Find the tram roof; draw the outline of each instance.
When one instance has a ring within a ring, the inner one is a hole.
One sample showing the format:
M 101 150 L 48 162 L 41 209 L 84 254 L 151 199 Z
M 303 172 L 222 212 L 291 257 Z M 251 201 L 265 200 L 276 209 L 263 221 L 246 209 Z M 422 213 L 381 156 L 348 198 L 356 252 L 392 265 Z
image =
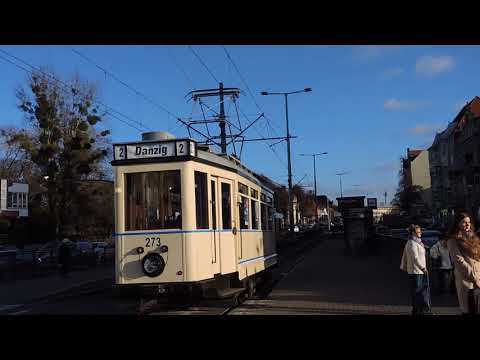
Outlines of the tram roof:
M 274 191 L 269 184 L 259 178 L 257 174 L 251 170 L 238 159 L 230 155 L 215 153 L 210 150 L 205 150 L 194 140 L 190 138 L 174 138 L 176 139 L 160 140 L 147 140 L 127 142 L 118 143 L 114 143 L 113 146 L 126 145 L 139 145 L 143 144 L 164 142 L 183 141 L 190 141 L 196 144 L 197 149 L 196 156 L 181 158 L 176 157 L 174 161 L 195 161 L 195 159 L 225 168 L 227 168 L 246 178 L 269 191 L 273 194 Z M 139 159 L 145 161 L 126 160 L 116 160 L 112 161 L 112 165 L 119 165 L 145 162 L 146 160 L 150 163 L 172 161 L 172 159 L 168 160 L 164 158 L 151 158 L 149 159 Z M 271 184 L 275 184 L 274 182 L 270 180 Z M 267 178 L 266 176 L 262 175 L 262 177 Z

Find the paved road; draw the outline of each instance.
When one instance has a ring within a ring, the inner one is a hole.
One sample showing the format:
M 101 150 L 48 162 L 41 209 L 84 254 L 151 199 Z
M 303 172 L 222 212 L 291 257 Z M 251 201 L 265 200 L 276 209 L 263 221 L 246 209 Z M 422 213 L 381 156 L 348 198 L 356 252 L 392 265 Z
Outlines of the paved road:
M 411 310 L 408 287 L 407 275 L 399 270 L 400 256 L 376 256 L 360 259 L 353 259 L 342 254 L 343 241 L 337 237 L 331 237 L 310 252 L 275 288 L 265 300 L 248 300 L 229 314 L 236 315 L 293 314 L 297 315 L 326 314 L 409 314 Z M 432 298 L 433 311 L 438 314 L 459 314 L 456 297 L 452 294 Z
M 408 293 L 407 275 L 399 270 L 400 255 L 388 256 L 383 255 L 360 259 L 353 259 L 342 254 L 343 241 L 337 236 L 318 241 L 319 245 L 291 261 L 289 266 L 281 267 L 281 280 L 277 283 L 272 292 L 262 298 L 249 300 L 228 314 L 237 315 L 291 314 L 300 315 L 365 314 L 409 314 L 411 309 Z M 112 280 L 106 279 L 103 284 L 91 287 L 87 285 L 82 289 L 66 297 L 26 304 L 12 302 L 0 304 L 0 314 L 23 315 L 51 314 L 66 315 L 86 315 L 90 314 L 123 315 L 135 315 L 139 308 L 139 298 L 115 296 L 111 288 Z M 228 306 L 219 302 L 216 306 L 199 304 L 197 306 L 157 312 L 161 315 L 209 315 L 222 314 Z M 459 314 L 456 297 L 451 295 L 433 298 L 433 311 L 439 314 Z
M 81 303 L 77 305 L 71 300 L 73 306 L 65 308 L 73 312 L 81 310 L 82 306 L 90 307 L 90 303 L 94 306 L 98 299 L 86 300 L 82 294 L 90 294 L 93 290 L 104 289 L 109 289 L 114 281 L 114 270 L 113 266 L 100 266 L 93 269 L 73 271 L 69 278 L 65 278 L 56 273 L 49 276 L 25 280 L 7 281 L 0 282 L 0 315 L 9 314 L 17 315 L 31 313 L 33 308 L 38 308 L 51 303 L 47 303 L 45 299 L 52 299 L 70 293 L 83 298 Z M 54 310 L 54 307 L 48 307 Z

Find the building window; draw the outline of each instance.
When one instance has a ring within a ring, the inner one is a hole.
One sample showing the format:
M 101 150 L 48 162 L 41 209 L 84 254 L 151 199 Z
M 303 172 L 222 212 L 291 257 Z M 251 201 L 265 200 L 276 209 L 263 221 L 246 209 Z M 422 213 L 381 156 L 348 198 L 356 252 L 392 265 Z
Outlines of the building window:
M 242 229 L 248 229 L 249 227 L 249 205 L 248 198 L 241 196 L 241 201 L 239 204 L 240 225 L 241 230 Z
M 207 174 L 202 172 L 195 171 L 195 193 L 196 215 L 196 219 L 197 229 L 209 229 L 208 218 L 208 204 L 207 181 Z
M 251 197 L 256 198 L 254 199 L 258 199 L 258 191 L 252 188 L 251 189 Z
M 182 229 L 181 208 L 181 193 L 180 170 L 172 171 L 150 172 L 126 174 L 126 231 L 141 230 L 172 229 Z
M 258 209 L 257 206 L 258 202 L 254 200 L 251 200 L 251 204 L 252 222 L 252 229 L 259 229 Z
M 230 184 L 224 183 L 221 184 L 222 200 L 222 221 L 223 229 L 231 229 L 232 227 L 231 216 L 231 188 Z
M 17 208 L 18 206 L 18 194 L 16 193 L 12 193 L 12 208 Z

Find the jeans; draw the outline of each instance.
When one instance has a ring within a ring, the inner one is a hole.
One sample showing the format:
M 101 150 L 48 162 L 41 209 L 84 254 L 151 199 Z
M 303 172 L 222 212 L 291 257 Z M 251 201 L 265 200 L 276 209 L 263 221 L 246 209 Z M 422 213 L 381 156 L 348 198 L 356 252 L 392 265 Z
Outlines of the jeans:
M 412 315 L 419 315 L 431 312 L 430 289 L 428 276 L 424 274 L 409 274 L 410 286 L 410 290 L 412 305 Z
M 439 294 L 448 292 L 453 293 L 454 291 L 453 281 L 452 274 L 453 273 L 452 269 L 437 269 L 435 270 L 436 278 L 436 284 L 435 288 Z

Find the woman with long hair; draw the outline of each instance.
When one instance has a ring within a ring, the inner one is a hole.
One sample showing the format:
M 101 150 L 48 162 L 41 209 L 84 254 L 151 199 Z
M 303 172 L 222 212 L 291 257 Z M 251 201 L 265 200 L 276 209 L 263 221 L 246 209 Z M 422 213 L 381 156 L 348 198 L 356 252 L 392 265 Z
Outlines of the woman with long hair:
M 474 301 L 478 293 L 474 290 L 480 288 L 480 240 L 475 233 L 473 225 L 471 221 L 472 217 L 468 213 L 463 212 L 456 214 L 454 223 L 448 234 L 448 248 L 454 262 L 454 273 L 458 299 L 460 308 L 463 314 L 469 314 L 478 313 L 478 301 Z
M 409 276 L 410 290 L 412 306 L 412 315 L 432 315 L 431 308 L 430 291 L 426 261 L 426 254 L 425 247 L 421 240 L 422 232 L 420 226 L 411 224 L 408 229 L 409 238 L 405 246 L 401 263 L 401 269 L 407 272 Z

